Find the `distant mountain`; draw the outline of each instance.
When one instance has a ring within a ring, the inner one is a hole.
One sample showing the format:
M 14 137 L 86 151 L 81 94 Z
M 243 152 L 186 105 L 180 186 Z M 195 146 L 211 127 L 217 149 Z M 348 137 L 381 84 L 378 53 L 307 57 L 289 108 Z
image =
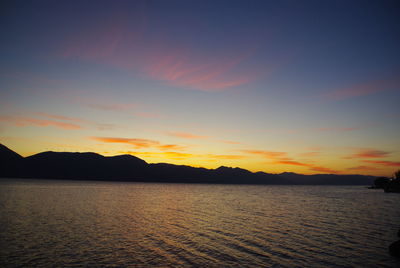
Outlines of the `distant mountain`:
M 279 174 L 272 174 L 261 172 L 254 173 L 244 169 L 227 167 L 222 166 L 216 169 L 197 168 L 189 166 L 168 164 L 164 163 L 150 164 L 139 158 L 129 155 L 123 155 L 107 157 L 95 153 L 51 152 L 44 152 L 24 158 L 0 143 L 0 177 L 7 178 L 31 178 L 54 179 L 91 180 L 120 181 L 157 182 L 196 183 L 252 184 L 274 184 L 339 185 L 370 185 L 376 177 L 357 175 L 340 175 L 328 174 L 306 175 L 286 172 Z
M 358 175 L 346 175 L 326 174 L 322 174 L 306 175 L 288 172 L 278 174 L 288 180 L 290 184 L 318 185 L 363 185 L 368 184 L 372 185 L 373 182 L 376 177 L 372 176 Z

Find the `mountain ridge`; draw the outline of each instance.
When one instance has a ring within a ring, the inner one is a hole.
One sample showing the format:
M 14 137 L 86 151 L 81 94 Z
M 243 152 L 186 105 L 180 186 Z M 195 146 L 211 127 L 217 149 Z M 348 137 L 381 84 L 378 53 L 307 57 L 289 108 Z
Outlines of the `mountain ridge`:
M 93 152 L 62 152 L 46 151 L 26 157 L 21 156 L 0 143 L 0 177 L 7 178 L 32 178 L 55 179 L 86 180 L 123 181 L 152 182 L 191 183 L 242 184 L 268 184 L 333 185 L 370 185 L 375 178 L 374 176 L 356 175 L 319 174 L 307 175 L 290 172 L 284 172 L 280 174 L 273 174 L 260 171 L 254 172 L 237 167 L 231 167 L 221 166 L 215 169 L 209 169 L 202 167 L 195 167 L 165 163 L 149 163 L 135 156 L 129 155 L 104 156 Z

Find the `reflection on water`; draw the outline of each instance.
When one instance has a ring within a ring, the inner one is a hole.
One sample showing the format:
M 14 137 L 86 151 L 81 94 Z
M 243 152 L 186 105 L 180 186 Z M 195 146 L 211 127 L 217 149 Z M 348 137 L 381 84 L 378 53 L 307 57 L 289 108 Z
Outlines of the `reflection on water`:
M 226 267 L 395 267 L 400 265 L 399 261 L 388 255 L 387 246 L 396 239 L 397 230 L 400 226 L 399 195 L 370 190 L 357 186 L 255 186 L 221 185 L 152 184 L 130 183 L 35 181 L 19 180 L 15 182 L 3 180 L 0 184 L 0 263 L 2 267 L 31 266 L 48 267 L 77 266 L 190 267 L 197 266 Z

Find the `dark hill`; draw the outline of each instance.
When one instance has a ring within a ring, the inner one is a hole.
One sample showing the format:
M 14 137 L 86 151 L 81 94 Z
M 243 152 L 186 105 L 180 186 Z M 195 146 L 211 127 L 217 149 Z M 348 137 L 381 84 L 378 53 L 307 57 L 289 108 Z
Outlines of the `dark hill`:
M 0 160 L 1 162 L 8 161 L 13 161 L 18 160 L 16 161 L 23 159 L 23 157 L 15 152 L 11 150 L 7 147 L 1 144 L 0 145 Z
M 11 150 L 7 147 L 1 144 L 0 145 L 0 175 L 4 177 L 12 177 L 21 175 L 21 173 L 22 163 L 24 159 L 22 156 Z
M 293 173 L 271 174 L 263 172 L 252 173 L 246 169 L 226 167 L 222 166 L 216 169 L 197 168 L 189 166 L 168 164 L 164 163 L 150 164 L 139 158 L 129 155 L 123 155 L 107 157 L 95 153 L 49 152 L 44 152 L 24 158 L 1 144 L 0 147 L 1 164 L 0 169 L 0 177 L 56 179 L 74 179 L 118 181 L 163 182 L 196 183 L 254 184 L 300 184 L 361 185 L 370 185 L 375 177 L 356 175 L 332 175 L 328 174 L 310 175 L 305 175 Z
M 23 177 L 51 178 L 68 179 L 100 179 L 104 180 L 113 179 L 131 179 L 144 177 L 145 170 L 147 167 L 147 163 L 137 157 L 124 155 L 111 157 L 107 157 L 94 153 L 46 152 L 44 152 L 25 158 L 25 164 L 27 172 Z

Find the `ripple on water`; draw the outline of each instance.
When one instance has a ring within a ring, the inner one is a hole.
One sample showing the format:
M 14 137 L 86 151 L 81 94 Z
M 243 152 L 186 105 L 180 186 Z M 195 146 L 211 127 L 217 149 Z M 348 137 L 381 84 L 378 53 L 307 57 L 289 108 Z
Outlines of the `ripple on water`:
M 17 181 L 1 181 L 0 194 L 0 237 L 3 242 L 0 251 L 0 263 L 2 267 L 106 266 L 161 267 L 375 267 L 397 267 L 400 262 L 388 255 L 387 247 L 396 237 L 400 214 L 395 205 L 399 203 L 400 195 L 393 195 L 351 186 L 260 186 L 160 184 L 43 181 Z

